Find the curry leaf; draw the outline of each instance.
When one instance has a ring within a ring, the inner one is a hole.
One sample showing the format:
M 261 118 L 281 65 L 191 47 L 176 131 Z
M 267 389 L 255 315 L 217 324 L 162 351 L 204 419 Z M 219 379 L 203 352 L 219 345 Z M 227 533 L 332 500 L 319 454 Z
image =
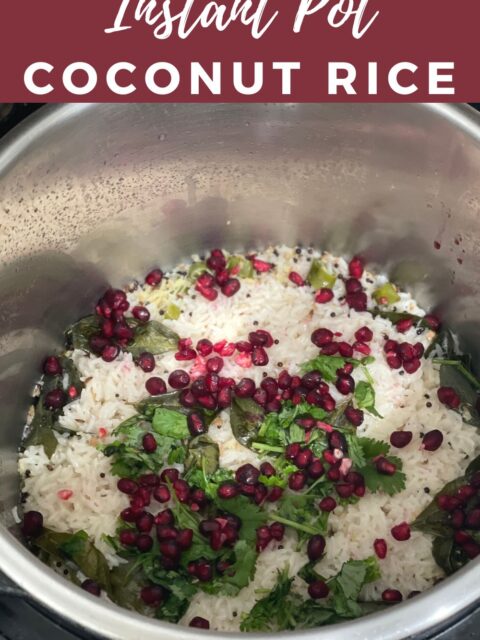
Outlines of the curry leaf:
M 187 476 L 190 471 L 196 469 L 201 469 L 206 475 L 210 475 L 217 471 L 219 464 L 219 448 L 217 444 L 206 435 L 200 435 L 190 440 L 188 444 L 187 454 L 185 460 L 185 471 Z
M 435 537 L 432 544 L 432 554 L 437 565 L 445 571 L 446 575 L 450 575 L 452 574 L 464 566 L 468 561 L 468 557 L 461 547 L 454 542 L 453 535 L 447 538 L 443 537 Z
M 135 333 L 133 341 L 125 349 L 137 358 L 142 352 L 149 352 L 157 356 L 177 348 L 179 337 L 175 332 L 159 322 L 154 320 L 145 323 L 135 322 Z M 133 323 L 133 320 L 129 319 L 129 323 Z
M 235 397 L 232 403 L 230 417 L 232 431 L 237 441 L 244 446 L 249 446 L 256 438 L 260 426 L 264 419 L 265 414 L 263 409 L 255 401 L 250 398 L 241 398 Z
M 466 423 L 475 426 L 480 426 L 480 414 L 477 408 L 477 404 L 479 396 L 474 387 L 478 389 L 478 381 L 472 373 L 458 360 L 435 360 L 433 361 L 441 364 L 440 371 L 440 382 L 441 386 L 453 387 L 460 398 L 461 402 L 458 412 Z
M 189 436 L 189 431 L 186 416 L 179 412 L 164 408 L 157 408 L 153 416 L 152 423 L 153 430 L 159 435 L 180 440 Z
M 94 315 L 89 315 L 81 319 L 67 329 L 65 334 L 68 345 L 75 349 L 79 349 L 90 352 L 90 339 L 92 336 L 100 331 L 100 320 L 98 316 Z

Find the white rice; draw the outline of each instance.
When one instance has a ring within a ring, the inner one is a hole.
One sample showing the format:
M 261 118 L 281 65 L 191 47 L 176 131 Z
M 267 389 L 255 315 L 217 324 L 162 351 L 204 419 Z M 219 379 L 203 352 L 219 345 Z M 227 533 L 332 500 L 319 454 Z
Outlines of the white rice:
M 443 575 L 431 555 L 431 538 L 415 531 L 408 542 L 396 542 L 389 533 L 392 526 L 403 521 L 412 521 L 447 481 L 461 475 L 468 463 L 480 451 L 480 436 L 477 430 L 463 423 L 458 414 L 448 410 L 437 401 L 438 372 L 430 361 L 422 360 L 422 367 L 412 375 L 401 375 L 387 366 L 383 352 L 385 336 L 427 345 L 434 335 L 430 331 L 418 337 L 414 329 L 399 335 L 388 320 L 351 310 L 339 299 L 345 288 L 339 279 L 334 288 L 335 297 L 329 304 L 315 304 L 309 287 L 297 287 L 287 280 L 291 269 L 305 276 L 310 268 L 309 258 L 320 257 L 318 253 L 298 255 L 283 246 L 272 260 L 272 249 L 262 256 L 278 264 L 275 271 L 250 280 L 243 280 L 239 292 L 230 299 L 221 295 L 211 303 L 191 289 L 179 299 L 178 292 L 185 279 L 172 277 L 158 289 L 140 288 L 128 295 L 131 304 L 147 304 L 153 318 L 162 320 L 182 337 L 191 337 L 194 345 L 198 339 L 242 341 L 257 327 L 268 330 L 278 342 L 269 349 L 269 366 L 244 369 L 228 357 L 222 374 L 237 379 L 247 375 L 260 384 L 263 372 L 275 376 L 283 369 L 297 374 L 299 365 L 319 353 L 309 338 L 314 329 L 322 326 L 342 334 L 341 339 L 351 342 L 356 329 L 368 325 L 375 335 L 370 345 L 376 361 L 368 367 L 375 382 L 376 407 L 384 419 L 367 414 L 359 432 L 387 442 L 392 431 L 405 428 L 415 433 L 410 445 L 394 452 L 402 460 L 407 479 L 406 489 L 397 495 L 368 494 L 356 504 L 338 508 L 330 515 L 326 553 L 317 569 L 327 577 L 336 573 L 344 561 L 372 556 L 374 538 L 386 538 L 388 546 L 387 558 L 380 561 L 382 578 L 365 589 L 364 597 L 377 599 L 385 587 L 399 589 L 405 597 L 410 591 L 428 589 Z M 119 512 L 128 504 L 128 499 L 117 490 L 109 459 L 96 449 L 98 444 L 111 441 L 110 433 L 118 424 L 135 413 L 133 404 L 146 397 L 145 380 L 156 374 L 166 379 L 173 368 L 188 368 L 189 363 L 178 363 L 171 354 L 158 358 L 155 373 L 144 374 L 126 353 L 110 364 L 76 350 L 72 356 L 86 385 L 80 397 L 66 407 L 60 424 L 80 434 L 72 438 L 60 437 L 56 452 L 49 461 L 40 447 L 29 447 L 20 458 L 19 471 L 25 478 L 26 508 L 43 512 L 46 526 L 63 531 L 86 530 L 112 566 L 119 561 L 102 536 L 114 533 Z M 278 570 L 288 566 L 291 576 L 306 562 L 306 554 L 297 551 L 295 533 L 289 533 L 282 542 L 260 554 L 254 581 L 234 598 L 197 593 L 182 621 L 187 624 L 195 614 L 207 617 L 213 630 L 237 631 L 242 616 L 275 582 Z M 228 412 L 223 412 L 209 432 L 220 445 L 221 465 L 233 469 L 246 462 L 258 463 L 257 455 L 238 444 L 231 434 Z M 419 449 L 420 434 L 436 427 L 442 430 L 445 442 L 435 453 Z M 403 292 L 396 309 L 423 315 L 413 299 Z M 332 270 L 347 276 L 347 262 L 325 254 L 322 259 Z M 387 279 L 365 272 L 361 281 L 369 294 Z M 178 320 L 166 320 L 159 311 L 173 302 L 183 310 Z M 57 493 L 65 488 L 74 492 L 69 500 L 61 500 Z M 357 369 L 353 377 L 362 377 Z M 332 396 L 340 397 L 333 388 Z

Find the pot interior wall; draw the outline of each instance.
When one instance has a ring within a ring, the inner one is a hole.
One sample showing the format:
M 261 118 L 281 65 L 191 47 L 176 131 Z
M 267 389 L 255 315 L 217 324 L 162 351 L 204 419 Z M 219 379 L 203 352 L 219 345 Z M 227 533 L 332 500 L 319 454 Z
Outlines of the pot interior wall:
M 480 255 L 479 250 L 480 151 L 477 142 L 435 109 L 420 105 L 71 105 L 48 108 L 6 139 L 0 151 L 0 404 L 3 413 L 0 434 L 0 519 L 12 527 L 11 509 L 17 498 L 16 453 L 33 378 L 43 355 L 60 343 L 63 327 L 86 312 L 106 284 L 122 285 L 157 264 L 168 267 L 190 254 L 220 245 L 230 249 L 251 248 L 273 242 L 312 244 L 342 254 L 358 252 L 416 293 L 425 304 L 433 304 L 458 327 L 470 347 L 477 351 Z

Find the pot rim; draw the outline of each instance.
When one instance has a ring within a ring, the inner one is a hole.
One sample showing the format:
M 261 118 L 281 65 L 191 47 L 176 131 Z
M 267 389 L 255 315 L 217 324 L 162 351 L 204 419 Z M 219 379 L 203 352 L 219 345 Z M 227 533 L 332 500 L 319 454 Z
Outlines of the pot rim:
M 143 640 L 154 640 L 174 634 L 178 640 L 193 640 L 198 638 L 198 630 L 151 619 L 118 607 L 107 601 L 92 596 L 81 590 L 47 567 L 4 527 L 0 527 L 0 546 L 2 550 L 0 569 L 39 603 L 76 625 L 107 638 L 132 639 L 142 636 Z M 294 635 L 302 639 L 341 640 L 348 636 L 350 640 L 364 640 L 370 638 L 394 640 L 419 636 L 445 625 L 467 611 L 480 597 L 480 583 L 478 579 L 479 559 L 470 563 L 454 575 L 433 588 L 386 611 L 373 614 L 361 619 L 322 628 L 282 633 L 289 636 Z M 6 136 L 0 143 L 0 176 L 49 130 L 57 127 L 89 110 L 107 105 L 87 104 L 50 105 L 33 114 Z M 480 144 L 480 115 L 466 104 L 405 104 L 404 106 L 427 110 L 443 118 Z M 210 635 L 219 638 L 244 639 L 246 634 L 210 631 Z M 251 633 L 248 637 L 252 639 L 272 637 L 270 633 Z

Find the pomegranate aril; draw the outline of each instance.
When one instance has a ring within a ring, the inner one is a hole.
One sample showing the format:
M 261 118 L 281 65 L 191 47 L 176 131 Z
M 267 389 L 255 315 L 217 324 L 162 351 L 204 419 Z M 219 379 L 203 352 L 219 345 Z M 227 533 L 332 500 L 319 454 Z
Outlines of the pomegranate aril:
M 341 356 L 345 358 L 351 358 L 353 355 L 353 347 L 349 344 L 346 342 L 339 342 L 337 345 L 338 351 Z
M 136 532 L 130 529 L 126 529 L 119 532 L 119 542 L 124 546 L 134 546 L 136 543 L 138 535 Z
M 333 343 L 328 344 L 321 348 L 320 354 L 324 355 L 332 356 L 335 355 L 338 351 L 338 343 L 335 342 L 331 342 Z
M 152 585 L 141 588 L 143 589 L 140 592 L 140 598 L 146 605 L 154 607 L 158 606 L 162 603 L 164 596 L 163 588 L 157 585 Z
M 146 453 L 153 453 L 156 451 L 157 447 L 157 443 L 155 438 L 153 434 L 152 433 L 148 433 L 143 436 L 142 440 L 142 444 L 143 448 Z
M 415 351 L 413 345 L 407 342 L 399 343 L 396 351 L 397 353 L 404 363 L 413 360 L 415 357 Z
M 391 528 L 391 534 L 394 539 L 398 541 L 405 541 L 409 539 L 411 534 L 410 527 L 407 522 L 403 522 Z
M 284 370 L 279 374 L 278 381 L 278 387 L 283 390 L 285 390 L 289 388 L 292 380 L 292 378 L 288 372 Z
M 311 462 L 313 458 L 313 452 L 309 449 L 304 449 L 299 452 L 296 456 L 294 460 L 295 465 L 301 469 L 305 469 Z
M 92 352 L 98 355 L 101 354 L 106 347 L 109 346 L 109 340 L 102 336 L 97 334 L 90 337 L 89 342 L 89 347 Z M 119 349 L 117 354 L 118 356 Z
M 242 378 L 237 385 L 235 389 L 235 396 L 242 398 L 252 397 L 255 391 L 255 383 L 252 379 L 248 378 Z
M 207 430 L 203 416 L 200 412 L 193 411 L 188 414 L 187 419 L 187 423 L 190 433 L 194 437 L 206 433 Z
M 331 449 L 339 449 L 344 452 L 348 451 L 347 450 L 347 442 L 345 436 L 340 432 L 334 429 L 328 436 L 329 445 Z
M 141 322 L 147 322 L 150 318 L 150 314 L 149 310 L 145 307 L 141 306 L 136 306 L 132 308 L 132 313 L 133 317 Z
M 357 292 L 359 293 L 347 294 L 345 297 L 348 306 L 356 311 L 361 312 L 367 310 L 367 295 L 363 292 Z
M 435 451 L 442 445 L 443 439 L 443 435 L 441 431 L 437 429 L 435 429 L 428 432 L 423 436 L 422 441 L 422 448 L 428 451 Z
M 211 580 L 213 576 L 213 568 L 210 562 L 204 561 L 198 561 L 196 569 L 196 576 L 200 581 L 205 582 Z
M 467 533 L 464 531 L 455 531 L 454 534 L 454 539 L 456 543 L 463 546 L 465 544 L 472 541 L 472 537 Z
M 288 445 L 287 446 L 285 450 L 285 458 L 291 461 L 293 461 L 300 451 L 301 447 L 300 443 L 292 443 Z
M 459 509 L 455 509 L 451 515 L 451 523 L 453 528 L 456 529 L 460 529 L 464 526 L 465 520 L 465 515 L 463 511 Z
M 456 409 L 460 406 L 461 400 L 454 388 L 450 387 L 440 387 L 437 391 L 437 396 L 440 402 L 446 406 L 451 409 Z
M 185 550 L 190 548 L 192 544 L 193 540 L 193 530 L 188 528 L 187 529 L 183 529 L 178 532 L 177 541 L 178 546 L 179 545 L 180 549 Z
M 416 360 L 417 359 L 420 359 L 424 354 L 425 348 L 424 350 L 424 346 L 420 343 L 415 343 L 413 346 L 414 351 Z
M 262 329 L 257 329 L 256 331 L 250 332 L 248 337 L 250 342 L 254 346 L 262 346 L 268 348 L 273 345 L 273 338 L 271 334 L 267 331 Z
M 320 460 L 313 460 L 307 468 L 307 472 L 310 478 L 317 479 L 321 477 L 324 473 L 324 466 Z M 297 466 L 299 466 L 298 463 L 297 461 Z
M 388 365 L 391 369 L 400 369 L 402 365 L 402 363 L 401 359 L 398 355 L 391 353 L 389 353 L 386 358 L 386 361 Z
M 164 540 L 159 543 L 159 548 L 161 553 L 168 558 L 174 559 L 178 559 L 180 555 L 180 549 L 176 541 L 177 540 Z
M 332 290 L 328 288 L 321 288 L 315 295 L 315 302 L 322 304 L 328 303 L 329 302 L 333 299 L 334 295 Z
M 276 471 L 272 464 L 267 461 L 262 463 L 260 466 L 260 473 L 266 477 L 271 477 L 275 475 Z
M 235 475 L 235 479 L 238 483 L 251 485 L 255 485 L 258 480 L 260 475 L 260 471 L 251 464 L 247 463 L 239 467 L 236 471 Z
M 392 463 L 382 456 L 376 460 L 375 464 L 377 471 L 381 474 L 390 476 L 395 474 L 396 470 L 396 464 Z
M 355 490 L 355 485 L 351 483 L 341 482 L 336 484 L 335 488 L 338 494 L 341 498 L 346 499 L 350 497 L 354 494 Z
M 220 286 L 221 286 L 225 285 L 230 278 L 230 274 L 228 270 L 226 269 L 221 269 L 216 273 L 215 278 L 215 282 Z
M 285 531 L 285 527 L 282 523 L 278 522 L 275 522 L 270 525 L 269 529 L 271 535 L 274 540 L 280 541 L 283 539 Z
M 403 363 L 404 368 L 405 372 L 409 374 L 413 374 L 415 372 L 420 368 L 421 364 L 420 360 L 418 358 L 414 358 L 414 359 Z
M 173 482 L 173 488 L 177 497 L 180 502 L 187 502 L 190 492 L 190 488 L 186 481 L 182 479 L 178 479 Z
M 345 287 L 347 294 L 355 294 L 363 291 L 363 288 L 361 282 L 356 278 L 350 277 L 352 278 L 348 278 L 345 282 Z
M 146 533 L 141 533 L 143 534 L 139 534 L 136 540 L 136 544 L 137 548 L 140 552 L 145 553 L 151 550 L 153 546 L 153 540 L 151 536 Z
M 326 598 L 329 594 L 330 590 L 328 586 L 324 581 L 320 580 L 312 581 L 308 586 L 308 592 L 309 596 L 313 599 L 321 599 Z
M 294 284 L 298 286 L 305 286 L 305 281 L 301 275 L 297 272 L 294 271 L 290 272 L 288 277 L 290 281 Z
M 438 331 L 441 327 L 441 323 L 438 317 L 433 314 L 428 314 L 424 316 L 423 321 L 428 327 L 434 331 Z
M 163 379 L 154 376 L 148 379 L 145 384 L 145 387 L 148 393 L 153 396 L 160 395 L 166 393 L 167 389 L 166 385 Z
M 218 292 L 216 289 L 203 286 L 199 283 L 197 282 L 195 289 L 198 292 L 206 299 L 210 301 L 215 301 L 218 296 Z
M 133 329 L 129 326 L 123 321 L 120 321 L 115 323 L 113 332 L 115 336 L 118 340 L 129 341 L 133 339 L 134 333 Z
M 382 600 L 385 602 L 399 602 L 403 600 L 403 597 L 400 591 L 393 589 L 387 589 L 383 591 L 382 596 Z
M 254 501 L 257 505 L 261 505 L 267 497 L 268 491 L 267 487 L 264 484 L 260 483 L 255 486 Z
M 99 584 L 95 581 L 91 579 L 86 579 L 80 585 L 82 589 L 95 596 L 100 596 L 101 592 L 101 588 Z
M 480 508 L 474 508 L 466 514 L 465 523 L 465 527 L 468 529 L 480 530 Z
M 321 534 L 316 534 L 311 537 L 308 541 L 307 546 L 307 554 L 310 561 L 313 562 L 319 560 L 323 554 L 325 549 L 326 543 L 325 539 Z
M 244 341 L 238 341 L 236 344 L 236 349 L 241 353 L 250 353 L 253 349 L 253 347 L 251 343 L 247 341 L 243 340 Z
M 61 389 L 53 389 L 46 394 L 44 400 L 44 406 L 48 409 L 57 410 L 64 406 L 66 400 L 66 396 L 65 392 Z
M 154 517 L 151 513 L 145 512 L 135 519 L 137 530 L 142 533 L 149 533 L 153 527 L 154 521 Z
M 126 478 L 122 478 L 117 481 L 117 488 L 123 493 L 129 495 L 133 495 L 138 488 L 137 483 L 133 480 Z
M 213 394 L 207 394 L 203 395 L 202 395 L 197 398 L 198 404 L 202 407 L 208 410 L 213 410 L 215 409 L 217 405 L 217 401 Z
M 164 503 L 169 501 L 171 496 L 170 493 L 168 486 L 164 485 L 160 485 L 154 489 L 153 494 L 154 499 L 161 503 Z
M 207 266 L 211 269 L 215 271 L 219 271 L 224 269 L 226 265 L 226 259 L 224 254 L 221 249 L 216 248 L 211 250 L 210 255 L 206 262 Z
M 171 387 L 175 389 L 181 389 L 188 386 L 190 383 L 190 377 L 188 373 L 184 370 L 178 369 L 171 372 L 168 378 L 168 382 Z
M 359 278 L 363 275 L 364 267 L 362 258 L 358 256 L 354 256 L 348 264 L 349 274 L 353 277 Z
M 340 472 L 338 467 L 331 467 L 327 472 L 327 478 L 333 482 L 337 482 L 340 478 Z
M 474 542 L 468 542 L 463 545 L 463 549 L 469 558 L 469 559 L 473 559 L 477 557 L 480 553 L 480 545 Z
M 314 331 L 311 335 L 311 340 L 314 345 L 320 348 L 332 343 L 333 339 L 333 332 L 328 329 L 324 328 L 319 328 Z
M 413 320 L 409 318 L 404 318 L 406 319 L 402 319 L 398 320 L 395 324 L 396 330 L 400 333 L 405 333 L 410 329 L 412 328 L 413 324 Z
M 145 283 L 151 286 L 155 286 L 160 284 L 162 280 L 163 276 L 163 272 L 160 269 L 156 268 L 149 272 L 145 278 Z
M 204 288 L 210 289 L 214 287 L 215 285 L 215 277 L 210 274 L 206 272 L 203 272 L 197 279 L 196 283 L 199 287 Z
M 195 628 L 206 629 L 210 629 L 210 624 L 208 620 L 200 616 L 195 616 L 189 623 L 189 627 Z
M 101 353 L 101 355 L 102 359 L 106 362 L 110 362 L 114 361 L 117 357 L 119 355 L 120 351 L 119 347 L 116 345 L 106 345 L 103 349 Z
M 154 520 L 155 525 L 169 525 L 173 524 L 174 520 L 173 512 L 167 508 L 160 512 L 155 515 Z
M 318 506 L 321 511 L 326 512 L 328 513 L 332 511 L 337 507 L 337 504 L 336 500 L 332 497 L 327 496 L 320 501 Z
M 264 273 L 270 271 L 274 266 L 273 264 L 263 260 L 253 257 L 252 260 L 252 264 L 254 269 L 259 273 Z
M 253 398 L 257 404 L 258 404 L 263 407 L 265 406 L 268 400 L 268 396 L 267 392 L 263 389 L 259 388 L 258 387 L 253 395 Z
M 270 490 L 266 498 L 267 502 L 275 502 L 281 498 L 283 494 L 283 490 L 280 486 L 275 486 L 270 489 Z
M 231 297 L 236 294 L 239 290 L 241 285 L 239 280 L 235 278 L 229 278 L 221 288 L 222 293 L 227 297 Z
M 352 406 L 348 406 L 345 410 L 345 416 L 348 421 L 354 426 L 360 426 L 363 422 L 364 418 L 364 414 L 362 410 L 356 409 Z
M 353 377 L 349 375 L 344 376 L 339 376 L 335 384 L 338 391 L 343 395 L 348 395 L 353 392 L 355 387 L 355 383 Z
M 463 502 L 466 502 L 476 495 L 476 491 L 475 488 L 469 485 L 461 485 L 457 490 L 456 494 L 459 499 Z
M 251 357 L 253 365 L 258 366 L 265 366 L 268 364 L 269 360 L 268 354 L 264 348 L 260 346 L 254 346 Z
M 53 356 L 49 356 L 44 360 L 42 369 L 45 375 L 61 375 L 63 371 L 59 358 Z
M 210 340 L 206 339 L 201 339 L 197 342 L 196 347 L 196 349 L 199 355 L 203 356 L 201 357 L 206 357 L 211 354 L 213 349 L 213 345 Z
M 206 367 L 207 371 L 213 373 L 217 373 L 217 374 L 222 370 L 224 363 L 223 359 L 219 356 L 215 356 L 206 361 Z
M 26 537 L 35 537 L 41 534 L 43 530 L 43 515 L 37 511 L 32 510 L 25 513 L 23 519 L 21 528 L 23 533 Z
M 233 498 L 237 496 L 239 492 L 238 486 L 231 482 L 226 482 L 218 487 L 217 492 L 218 496 L 222 499 L 229 499 Z
M 233 394 L 232 389 L 228 387 L 220 388 L 217 398 L 217 403 L 219 408 L 226 408 L 230 406 L 232 401 Z
M 156 474 L 152 473 L 145 473 L 147 474 L 142 474 L 138 479 L 140 486 L 147 487 L 153 487 L 158 486 L 159 482 L 160 484 L 160 479 Z
M 289 475 L 288 481 L 288 485 L 291 490 L 295 491 L 299 491 L 303 489 L 306 483 L 306 474 L 302 471 L 297 471 Z
M 411 441 L 413 437 L 413 433 L 410 431 L 396 431 L 391 433 L 390 437 L 390 441 L 391 445 L 397 448 L 402 448 L 408 445 Z
M 335 410 L 336 406 L 336 403 L 333 397 L 328 393 L 321 395 L 320 403 L 320 407 L 322 408 L 329 413 Z
M 387 544 L 385 540 L 383 539 L 376 539 L 374 542 L 374 549 L 376 554 L 379 559 L 383 559 L 386 557 L 387 553 Z
M 268 526 L 262 526 L 257 529 L 256 534 L 256 545 L 257 551 L 263 551 L 269 543 L 271 541 L 272 537 L 270 530 Z

